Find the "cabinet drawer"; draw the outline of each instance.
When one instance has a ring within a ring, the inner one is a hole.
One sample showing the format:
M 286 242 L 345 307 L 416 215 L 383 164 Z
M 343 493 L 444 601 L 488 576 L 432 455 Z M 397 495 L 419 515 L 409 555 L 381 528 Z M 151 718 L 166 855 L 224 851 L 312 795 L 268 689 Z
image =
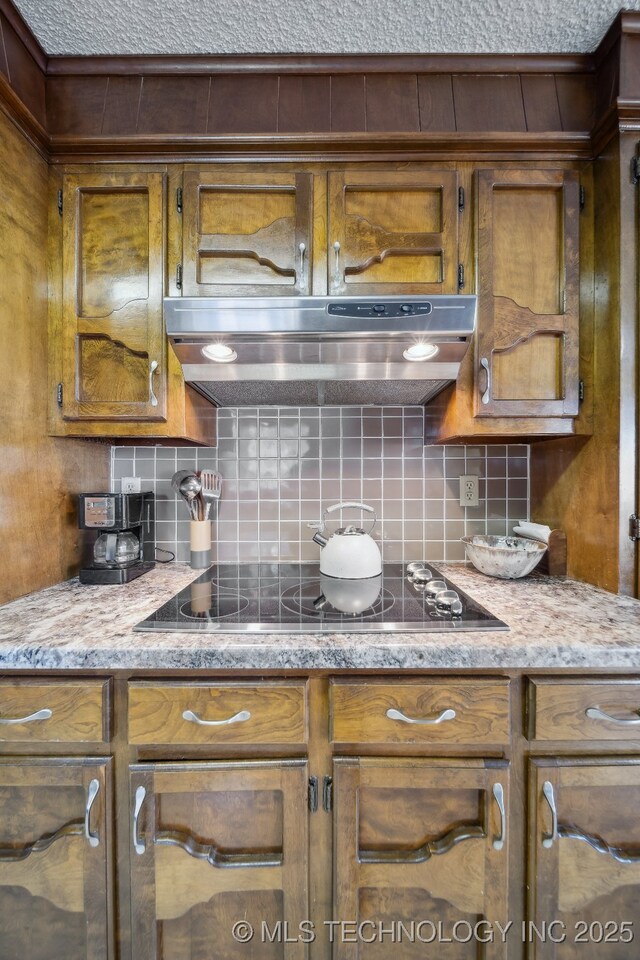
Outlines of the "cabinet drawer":
M 448 680 L 444 681 L 414 682 L 410 681 L 388 682 L 351 682 L 334 681 L 331 685 L 331 738 L 333 742 L 350 743 L 451 743 L 480 744 L 503 743 L 509 740 L 509 699 L 508 680 Z
M 302 682 L 278 682 L 258 684 L 236 683 L 167 683 L 163 684 L 139 682 L 129 684 L 129 741 L 134 744 L 205 744 L 209 743 L 266 744 L 302 744 L 307 738 L 306 684 Z
M 109 680 L 62 681 L 1 680 L 0 685 L 0 741 L 31 743 L 39 742 L 92 743 L 108 742 L 109 738 Z
M 529 684 L 528 709 L 528 726 L 530 739 L 563 741 L 606 740 L 640 740 L 640 680 L 572 680 L 532 679 Z

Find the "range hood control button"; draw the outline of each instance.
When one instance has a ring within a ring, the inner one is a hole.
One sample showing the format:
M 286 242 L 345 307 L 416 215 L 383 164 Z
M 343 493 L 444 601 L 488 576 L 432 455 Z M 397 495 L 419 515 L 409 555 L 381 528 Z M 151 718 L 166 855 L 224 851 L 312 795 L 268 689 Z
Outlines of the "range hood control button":
M 401 308 L 402 313 L 406 314 L 410 314 L 412 312 L 412 308 L 411 305 L 407 304 L 402 304 L 400 310 Z
M 378 314 L 384 314 L 386 311 L 385 305 L 381 304 L 374 304 L 373 307 L 374 312 Z

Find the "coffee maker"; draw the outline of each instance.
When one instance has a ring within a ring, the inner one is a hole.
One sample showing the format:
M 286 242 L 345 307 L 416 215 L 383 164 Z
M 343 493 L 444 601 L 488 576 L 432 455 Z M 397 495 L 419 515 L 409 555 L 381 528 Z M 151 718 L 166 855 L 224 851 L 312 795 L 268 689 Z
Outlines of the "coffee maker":
M 91 559 L 80 571 L 79 578 L 82 584 L 122 584 L 132 581 L 155 566 L 155 511 L 154 494 L 150 492 L 135 493 L 87 493 L 79 495 L 79 528 L 96 531 L 98 535 L 93 545 Z

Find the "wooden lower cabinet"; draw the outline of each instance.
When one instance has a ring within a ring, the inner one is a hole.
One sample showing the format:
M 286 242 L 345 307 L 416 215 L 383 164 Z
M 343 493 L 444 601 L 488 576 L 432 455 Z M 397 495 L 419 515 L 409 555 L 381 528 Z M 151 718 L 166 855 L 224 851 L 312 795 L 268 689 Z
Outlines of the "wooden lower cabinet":
M 110 915 L 111 781 L 110 760 L 70 758 L 2 758 L 0 762 L 0 960 L 105 960 L 114 956 Z
M 284 944 L 284 921 L 292 931 L 308 918 L 308 846 L 307 763 L 302 759 L 266 761 L 137 764 L 130 768 L 132 834 L 132 956 L 137 960 L 209 960 L 213 956 L 230 960 L 258 957 L 297 960 L 307 956 L 307 945 L 301 941 Z M 243 942 L 246 931 L 249 922 L 254 932 L 249 941 Z
M 335 937 L 334 960 L 373 960 L 393 956 L 458 960 L 506 957 L 506 948 L 498 936 L 493 943 L 482 943 L 487 926 L 507 923 L 508 863 L 507 824 L 509 770 L 507 764 L 475 760 L 456 760 L 339 758 L 334 765 L 334 919 L 346 924 Z M 350 938 L 351 924 L 357 924 L 356 943 Z
M 640 758 L 599 758 L 595 759 L 530 760 L 529 887 L 529 918 L 537 927 L 528 931 L 528 957 L 541 960 L 630 960 L 640 955 L 638 913 L 640 892 Z

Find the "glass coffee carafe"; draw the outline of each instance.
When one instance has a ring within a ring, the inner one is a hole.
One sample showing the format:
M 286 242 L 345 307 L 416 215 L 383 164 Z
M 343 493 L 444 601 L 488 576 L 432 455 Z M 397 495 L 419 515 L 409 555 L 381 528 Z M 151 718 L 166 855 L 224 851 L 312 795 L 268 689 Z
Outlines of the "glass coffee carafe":
M 137 536 L 128 530 L 123 532 L 105 532 L 98 537 L 94 545 L 93 553 L 95 565 L 123 567 L 138 561 L 140 557 L 140 544 Z

